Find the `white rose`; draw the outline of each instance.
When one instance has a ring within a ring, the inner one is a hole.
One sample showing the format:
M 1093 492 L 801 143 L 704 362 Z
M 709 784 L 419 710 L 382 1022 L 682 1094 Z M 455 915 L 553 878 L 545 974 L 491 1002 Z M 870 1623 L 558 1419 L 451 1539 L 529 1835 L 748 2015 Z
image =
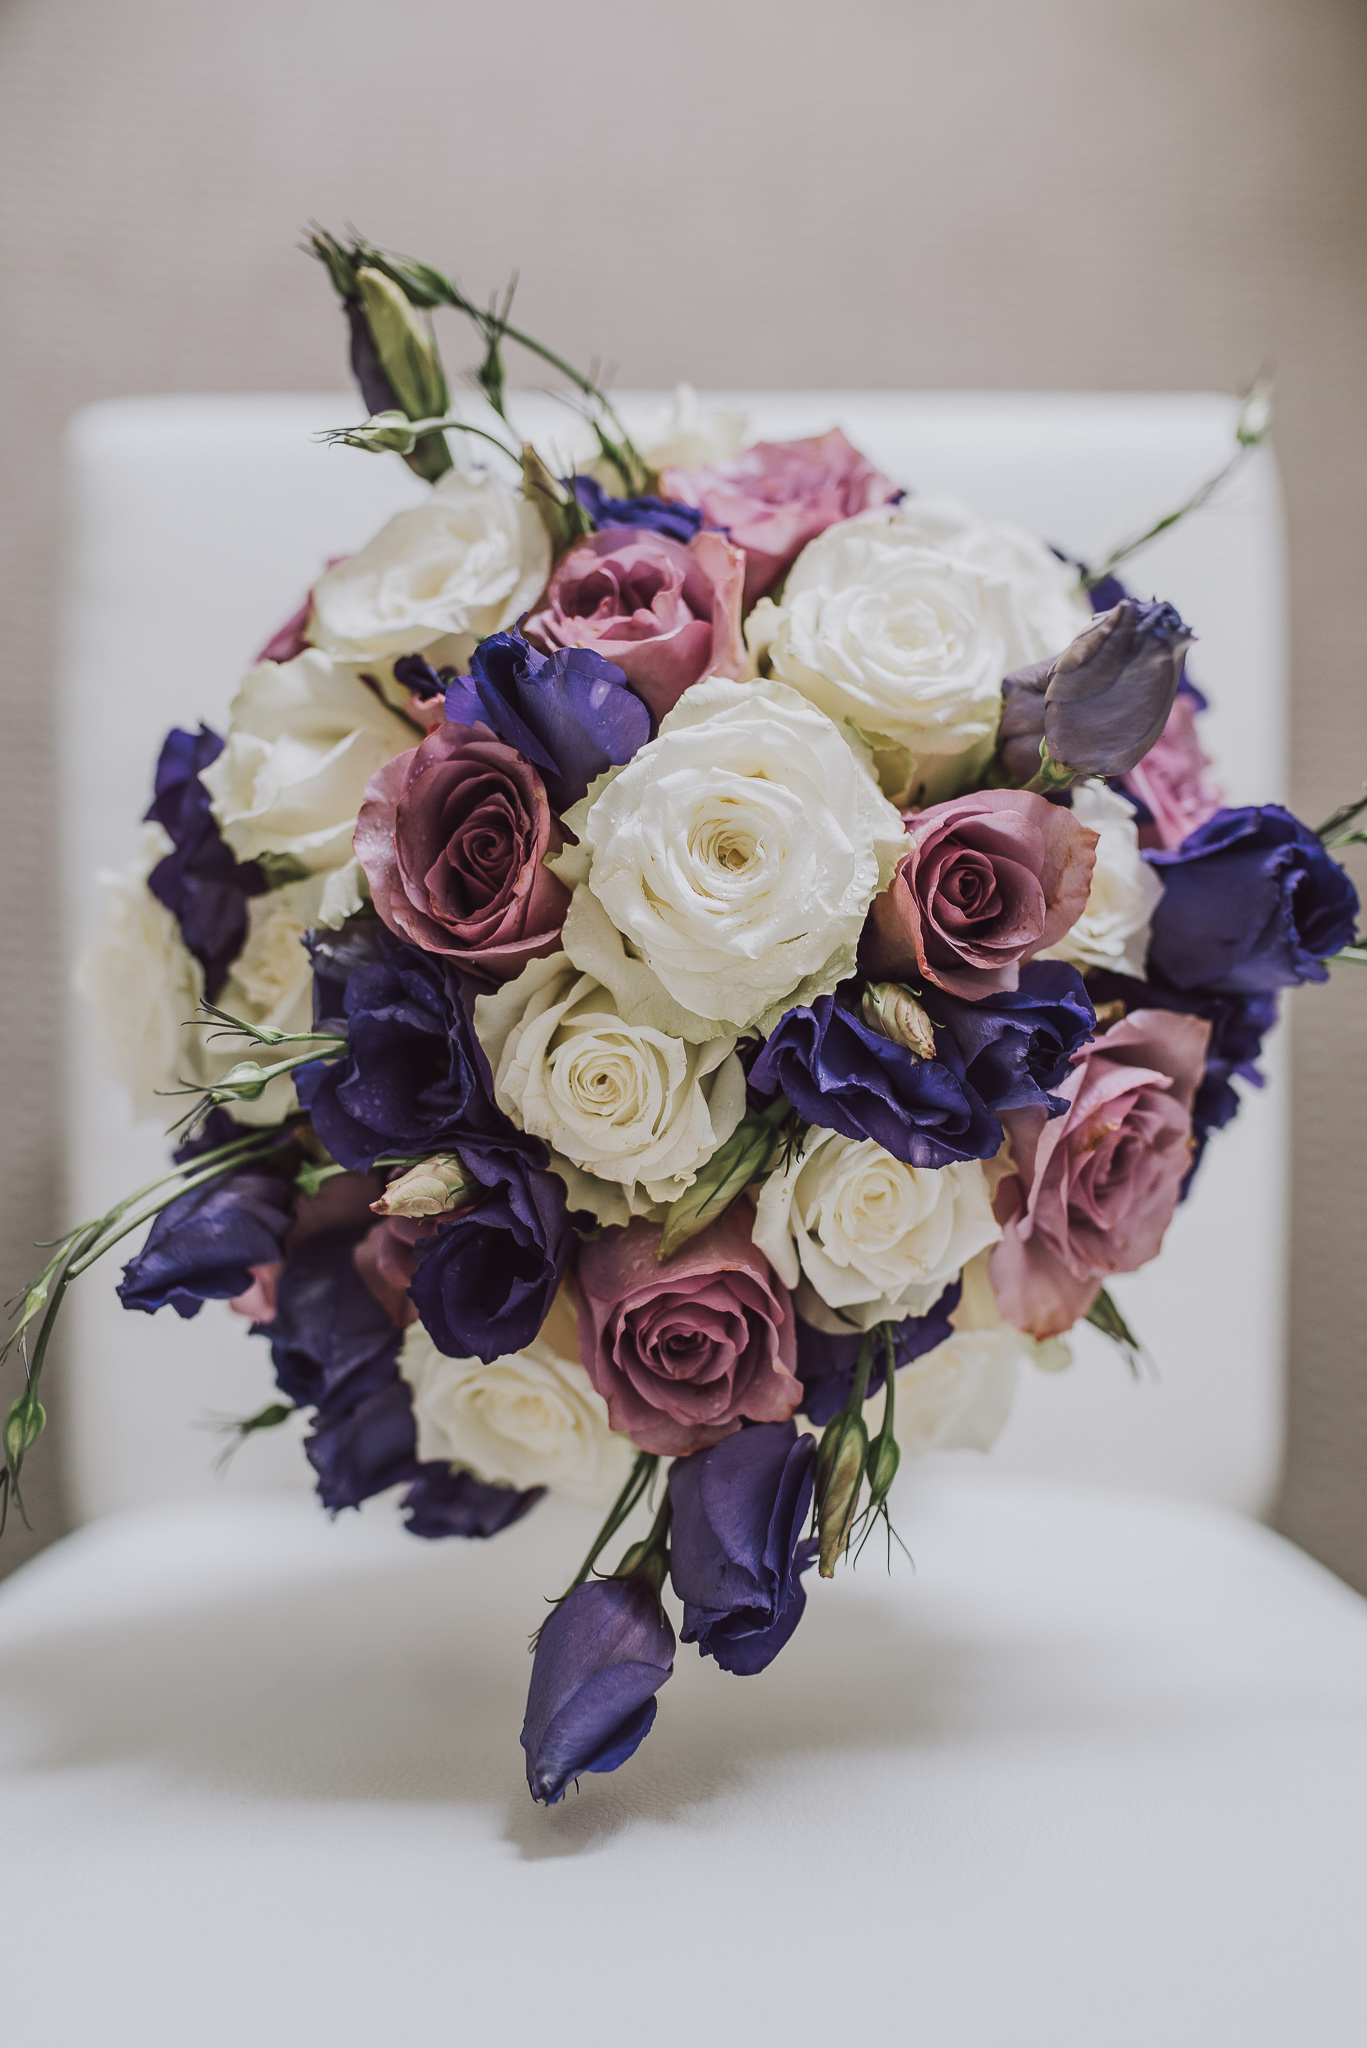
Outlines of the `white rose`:
M 904 1165 L 872 1140 L 854 1140 L 814 1125 L 785 1167 L 771 1175 L 760 1190 L 752 1236 L 786 1286 L 795 1289 L 798 1313 L 818 1327 L 838 1331 L 926 1313 L 971 1257 L 1000 1238 L 981 1162 L 972 1161 L 929 1170 Z
M 698 1041 L 774 1020 L 788 1007 L 831 989 L 852 970 L 867 905 L 890 878 L 907 844 L 900 816 L 880 794 L 855 740 L 785 686 L 711 679 L 689 689 L 661 724 L 659 736 L 568 815 L 580 844 L 552 864 L 572 883 L 583 880 L 613 929 L 636 949 L 638 962 L 572 904 L 563 943 L 569 956 L 613 990 L 622 1015 Z M 668 999 L 652 1014 L 642 991 L 642 965 Z
M 624 1022 L 610 991 L 560 953 L 529 964 L 515 981 L 475 1002 L 475 1027 L 494 1072 L 496 1099 L 512 1120 L 551 1146 L 553 1167 L 565 1162 L 582 1172 L 566 1178 L 574 1206 L 588 1205 L 603 1222 L 624 1222 L 646 1204 L 633 1198 L 639 1185 L 650 1205 L 673 1202 L 694 1181 L 697 1169 L 734 1130 L 745 1108 L 745 1079 L 730 1034 L 694 1045 L 654 1028 Z
M 421 735 L 387 707 L 359 677 L 335 666 L 326 654 L 310 649 L 288 664 L 262 663 L 244 678 L 233 704 L 224 750 L 202 775 L 221 832 L 241 861 L 267 854 L 291 855 L 299 873 L 344 869 L 351 861 L 354 826 L 368 780 L 386 761 L 417 744 Z
M 848 721 L 873 747 L 883 788 L 899 803 L 940 801 L 971 786 L 991 755 L 1001 708 L 1001 682 L 1007 673 L 1059 648 L 1044 644 L 1059 627 L 1066 645 L 1085 617 L 1066 597 L 1071 572 L 1013 529 L 970 526 L 948 509 L 912 504 L 839 522 L 809 544 L 788 574 L 780 606 L 762 599 L 746 628 L 753 652 L 767 652 L 770 668 L 838 721 Z
M 634 438 L 644 460 L 657 471 L 672 467 L 691 469 L 731 458 L 740 452 L 747 425 L 747 416 L 741 411 L 705 407 L 692 385 L 679 384 L 667 405 L 645 420 Z
M 170 849 L 170 840 L 158 825 L 145 826 L 137 855 L 124 871 L 99 874 L 104 909 L 100 929 L 76 967 L 76 986 L 95 1012 L 98 1054 L 103 1069 L 128 1090 L 136 1118 L 171 1121 L 180 1105 L 166 1098 L 176 1089 L 205 1089 L 253 1050 L 242 1040 L 215 1038 L 200 1016 L 205 984 L 201 967 L 185 946 L 174 915 L 146 887 L 149 872 Z M 312 967 L 301 942 L 307 918 L 296 888 L 249 900 L 247 940 L 216 999 L 219 1006 L 245 1021 L 297 1032 L 311 1026 Z M 271 1084 L 258 1102 L 238 1104 L 233 1111 L 239 1122 L 272 1125 L 297 1107 L 293 1083 L 285 1077 Z
M 1092 881 L 1086 905 L 1075 923 L 1059 942 L 1040 956 L 1070 962 L 1079 967 L 1099 966 L 1138 979 L 1143 979 L 1152 918 L 1163 890 L 1156 872 L 1141 857 L 1133 807 L 1099 781 L 1075 784 L 1071 798 L 1074 815 L 1098 834 Z
M 904 1456 L 915 1457 L 940 1449 L 990 1450 L 1009 1418 L 1019 1375 L 1021 1351 L 1011 1332 L 1003 1329 L 959 1332 L 902 1368 L 896 1374 L 894 1433 Z
M 464 669 L 478 640 L 511 624 L 531 607 L 550 577 L 550 542 L 539 515 L 520 493 L 492 474 L 450 471 L 419 506 L 397 514 L 360 551 L 326 572 L 314 587 L 309 639 L 339 662 L 379 661 L 441 645 L 440 656 Z
M 492 1361 L 451 1358 L 438 1351 L 420 1322 L 408 1328 L 400 1355 L 400 1371 L 412 1389 L 419 1459 L 468 1469 L 483 1482 L 525 1488 L 543 1485 L 589 1507 L 604 1508 L 620 1493 L 636 1454 L 630 1441 L 609 1429 L 606 1405 L 578 1361 L 574 1308 L 567 1291 L 561 1291 L 539 1336 L 522 1351 Z

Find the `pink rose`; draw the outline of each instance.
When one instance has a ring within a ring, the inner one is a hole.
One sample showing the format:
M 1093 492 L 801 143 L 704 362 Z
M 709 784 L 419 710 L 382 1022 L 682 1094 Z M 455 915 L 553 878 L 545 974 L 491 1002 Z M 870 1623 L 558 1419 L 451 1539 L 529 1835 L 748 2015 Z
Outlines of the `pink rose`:
M 998 1185 L 994 1207 L 1005 1234 L 991 1256 L 990 1271 L 999 1309 L 1007 1322 L 1039 1339 L 1060 1335 L 1085 1314 L 1111 1273 L 1135 1271 L 1157 1255 L 1191 1161 L 1191 1106 L 1203 1074 L 1210 1022 L 1178 1012 L 1135 1010 L 1076 1056 L 1072 1072 L 1059 1090 L 1071 1105 L 1063 1115 L 1049 1120 L 1039 1109 L 1003 1113 L 1016 1170 Z
M 561 647 L 586 647 L 618 666 L 658 721 L 666 715 L 686 689 L 709 674 L 744 680 L 747 667 L 741 624 L 745 563 L 740 551 L 718 533 L 700 533 L 687 545 L 644 528 L 606 528 L 578 542 L 557 564 L 539 609 L 523 625 L 526 639 L 547 653 Z
M 661 1227 L 640 1220 L 607 1231 L 581 1249 L 578 1274 L 579 1353 L 590 1378 L 607 1403 L 611 1425 L 645 1450 L 677 1457 L 711 1445 L 739 1429 L 742 1419 L 767 1422 L 787 1420 L 803 1397 L 796 1367 L 795 1321 L 787 1292 L 750 1239 L 752 1210 L 741 1202 L 661 1266 L 656 1259 Z
M 1018 988 L 1020 961 L 1059 941 L 1087 904 L 1098 836 L 1064 808 L 1024 791 L 1000 789 L 966 795 L 907 816 L 911 845 L 888 888 L 872 903 L 861 946 L 860 963 L 872 977 L 917 980 L 923 977 L 968 1000 Z
M 1155 822 L 1140 829 L 1140 846 L 1169 849 L 1178 848 L 1187 835 L 1209 819 L 1224 803 L 1223 791 L 1206 773 L 1211 764 L 1201 746 L 1195 723 L 1199 700 L 1183 691 L 1176 696 L 1161 736 L 1147 754 L 1123 778 L 1123 787 L 1147 806 Z
M 487 982 L 514 978 L 530 960 L 557 950 L 569 893 L 543 862 L 564 843 L 540 776 L 527 760 L 481 724 L 461 725 L 443 722 L 418 747 L 387 762 L 368 782 L 353 839 L 379 917 L 400 937 L 429 952 L 454 957 L 464 969 Z
M 661 496 L 699 508 L 708 524 L 725 530 L 745 554 L 744 606 L 748 610 L 787 570 L 806 544 L 833 524 L 900 498 L 904 493 L 853 447 L 838 428 L 822 436 L 785 442 L 759 442 L 735 457 L 694 470 L 667 468 L 660 477 Z

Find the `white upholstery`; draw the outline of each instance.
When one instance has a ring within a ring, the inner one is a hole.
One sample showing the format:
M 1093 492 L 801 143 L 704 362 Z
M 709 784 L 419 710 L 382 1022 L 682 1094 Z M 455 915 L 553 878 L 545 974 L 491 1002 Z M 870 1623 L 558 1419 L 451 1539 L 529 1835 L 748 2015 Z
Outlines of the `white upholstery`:
M 526 1633 L 585 1531 L 582 1520 L 543 1511 L 489 1546 L 412 1543 L 381 1514 L 329 1524 L 303 1500 L 260 1498 L 147 1509 L 83 1531 L 0 1587 L 0 1786 L 5 2038 L 30 2048 L 360 2048 L 417 2040 L 508 2047 L 818 2048 L 853 2041 L 977 2048 L 1359 2048 L 1367 2029 L 1361 1950 L 1361 1845 L 1367 1834 L 1367 1609 L 1292 1547 L 1226 1509 L 1007 1478 L 978 1469 L 930 1474 L 903 1489 L 898 1518 L 918 1569 L 872 1560 L 813 1593 L 796 1638 L 762 1679 L 730 1679 L 683 1648 L 653 1731 L 630 1764 L 547 1813 L 532 1806 L 519 1772 Z
M 93 870 L 128 857 L 164 730 L 205 717 L 221 728 L 238 674 L 270 631 L 292 611 L 327 555 L 350 549 L 423 489 L 397 461 L 317 446 L 314 432 L 357 417 L 355 397 L 116 400 L 83 412 L 71 430 L 69 631 L 63 683 L 64 854 L 72 949 L 91 928 Z M 1286 1088 L 1277 1084 L 1216 1141 L 1160 1263 L 1115 1290 L 1159 1364 L 1159 1383 L 1133 1385 L 1104 1341 L 1084 1331 L 1075 1371 L 1055 1381 L 1032 1375 L 996 1461 L 1003 1469 L 1112 1481 L 1262 1509 L 1274 1484 L 1280 1455 Z M 1173 504 L 1226 457 L 1232 438 L 1232 403 L 1216 397 L 822 393 L 740 397 L 759 431 L 773 436 L 821 430 L 837 421 L 891 473 L 920 491 L 947 492 L 1093 558 Z M 208 1307 L 193 1324 L 124 1315 L 112 1294 L 113 1270 L 84 1281 L 68 1312 L 75 1502 L 85 1515 L 152 1500 L 220 1494 L 205 1415 L 249 1413 L 271 1396 L 267 1356 L 224 1308 Z M 1192 667 L 1214 700 L 1210 730 L 1233 801 L 1283 795 L 1284 638 L 1280 517 L 1275 468 L 1263 456 L 1216 505 L 1156 546 L 1136 569 L 1135 586 L 1172 596 L 1201 634 Z M 73 998 L 69 1043 L 73 1099 L 67 1185 L 73 1214 L 90 1214 L 160 1170 L 166 1147 L 156 1125 L 131 1130 L 123 1101 L 97 1074 L 92 1020 Z M 292 1439 L 255 1439 L 235 1462 L 231 1489 L 308 1483 Z M 542 397 L 523 401 L 525 424 L 551 432 L 566 416 Z

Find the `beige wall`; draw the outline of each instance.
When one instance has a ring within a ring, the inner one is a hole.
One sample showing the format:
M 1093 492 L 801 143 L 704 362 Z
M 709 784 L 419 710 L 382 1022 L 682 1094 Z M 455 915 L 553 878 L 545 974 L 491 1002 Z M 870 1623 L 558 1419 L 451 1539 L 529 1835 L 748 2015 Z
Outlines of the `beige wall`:
M 51 871 L 61 797 L 52 780 L 50 695 L 60 424 L 80 402 L 143 391 L 314 388 L 337 380 L 342 337 L 321 279 L 291 246 L 310 213 L 428 255 L 485 290 L 520 266 L 523 317 L 576 355 L 607 355 L 630 384 L 1230 388 L 1268 360 L 1280 373 L 1278 447 L 1288 486 L 1293 551 L 1296 677 L 1293 782 L 1298 809 L 1317 818 L 1367 772 L 1367 710 L 1358 608 L 1366 534 L 1367 14 L 1357 0 L 697 0 L 535 0 L 216 0 L 0 0 L 0 519 L 3 724 L 0 740 L 0 1072 L 3 1077 L 0 1272 L 6 1294 L 26 1273 L 26 1242 L 51 1233 L 60 1095 L 49 1027 L 58 1007 Z M 1298 1002 L 1291 1450 L 1283 1525 L 1335 1568 L 1367 1587 L 1367 1256 L 1367 979 Z M 44 1537 L 60 1526 L 52 1456 L 34 1458 L 29 1501 Z

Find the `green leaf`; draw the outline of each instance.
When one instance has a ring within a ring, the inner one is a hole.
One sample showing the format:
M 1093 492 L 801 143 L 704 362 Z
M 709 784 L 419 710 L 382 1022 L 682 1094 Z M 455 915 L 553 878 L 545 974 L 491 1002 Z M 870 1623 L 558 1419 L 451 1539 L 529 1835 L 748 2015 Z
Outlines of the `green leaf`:
M 1148 1356 L 1144 1346 L 1131 1330 L 1109 1292 L 1103 1287 L 1085 1317 L 1085 1321 L 1114 1343 L 1121 1352 L 1132 1374 L 1137 1378 Z

